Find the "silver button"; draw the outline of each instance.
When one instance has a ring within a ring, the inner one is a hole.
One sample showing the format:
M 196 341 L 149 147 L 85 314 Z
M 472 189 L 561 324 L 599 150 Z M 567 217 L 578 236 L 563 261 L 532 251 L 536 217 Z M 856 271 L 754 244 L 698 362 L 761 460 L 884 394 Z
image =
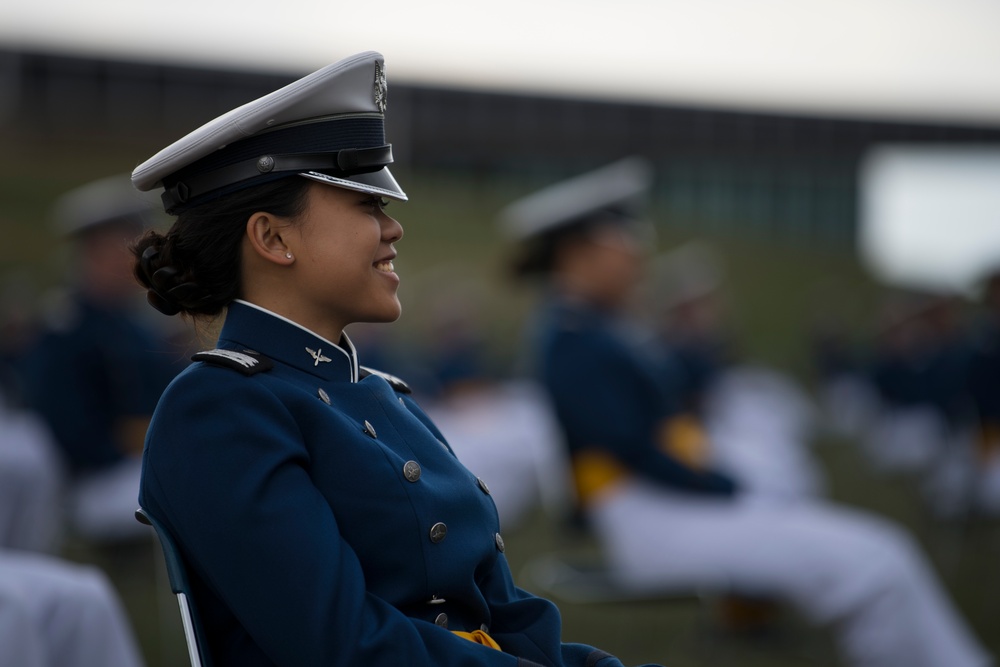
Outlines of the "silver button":
M 323 388 L 318 388 L 318 394 L 319 398 L 325 403 L 329 405 L 331 404 L 331 400 L 328 394 Z
M 371 424 L 366 419 L 364 422 L 364 432 L 368 435 L 373 438 L 377 438 L 375 430 Z
M 477 477 L 477 482 L 479 487 L 486 495 L 490 495 L 490 491 L 485 481 L 481 478 Z
M 505 547 L 504 542 L 502 537 L 499 533 L 495 533 L 495 538 L 496 548 L 501 552 L 505 552 Z
M 410 460 L 405 463 L 403 467 L 403 473 L 406 480 L 412 483 L 418 481 L 421 476 L 421 467 L 416 461 Z
M 483 633 L 487 633 L 488 635 L 489 629 L 489 628 L 487 624 L 483 623 L 482 625 L 481 623 L 480 629 Z
M 448 617 L 446 613 L 441 613 L 436 616 L 434 623 L 438 626 L 447 629 L 448 625 Z
M 430 540 L 434 543 L 439 543 L 444 540 L 448 530 L 446 524 L 439 522 L 433 525 L 430 530 L 429 533 Z

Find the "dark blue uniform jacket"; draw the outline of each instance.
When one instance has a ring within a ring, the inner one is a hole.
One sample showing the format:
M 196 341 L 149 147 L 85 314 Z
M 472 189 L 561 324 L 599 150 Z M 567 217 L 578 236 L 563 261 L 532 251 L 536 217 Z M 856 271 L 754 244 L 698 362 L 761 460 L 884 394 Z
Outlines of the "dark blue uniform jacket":
M 221 365 L 221 356 L 194 363 L 169 386 L 158 405 L 146 442 L 140 504 L 172 531 L 193 574 L 194 603 L 201 611 L 217 665 L 262 666 L 531 665 L 613 667 L 621 663 L 585 645 L 560 643 L 560 618 L 554 605 L 515 587 L 505 559 L 497 511 L 486 486 L 458 462 L 442 435 L 398 384 L 359 368 L 346 336 L 339 348 L 284 319 L 238 301 L 231 305 L 219 342 L 219 349 L 257 353 L 262 361 L 243 371 Z M 449 631 L 486 629 L 502 648 L 503 653 L 456 636 Z
M 126 455 L 118 431 L 122 419 L 150 416 L 161 393 L 182 366 L 175 351 L 140 325 L 129 312 L 105 307 L 80 297 L 73 300 L 64 325 L 44 332 L 21 362 L 22 386 L 26 403 L 46 420 L 61 448 L 70 471 L 74 473 L 98 470 L 122 461 Z
M 571 456 L 587 450 L 598 450 L 608 455 L 632 474 L 653 482 L 696 493 L 729 495 L 735 492 L 735 484 L 729 477 L 713 471 L 692 468 L 666 453 L 658 437 L 663 424 L 677 414 L 681 401 L 681 386 L 666 357 L 652 352 L 618 320 L 610 314 L 583 303 L 552 297 L 539 320 L 535 346 L 540 379 L 550 394 Z

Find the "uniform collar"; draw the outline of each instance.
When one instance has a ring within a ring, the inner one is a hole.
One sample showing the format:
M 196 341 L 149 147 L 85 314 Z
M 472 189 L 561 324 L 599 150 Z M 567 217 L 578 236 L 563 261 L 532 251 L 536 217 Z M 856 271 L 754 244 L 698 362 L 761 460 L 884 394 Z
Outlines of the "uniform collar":
M 339 345 L 334 343 L 297 323 L 269 310 L 243 300 L 237 299 L 231 303 L 219 338 L 220 346 L 234 345 L 244 349 L 248 348 L 270 358 L 327 380 L 358 382 L 358 362 L 355 347 L 346 334 L 342 334 Z
M 547 309 L 558 317 L 567 317 L 575 319 L 599 320 L 614 316 L 612 312 L 604 310 L 597 305 L 580 297 L 557 290 L 552 290 L 547 301 Z

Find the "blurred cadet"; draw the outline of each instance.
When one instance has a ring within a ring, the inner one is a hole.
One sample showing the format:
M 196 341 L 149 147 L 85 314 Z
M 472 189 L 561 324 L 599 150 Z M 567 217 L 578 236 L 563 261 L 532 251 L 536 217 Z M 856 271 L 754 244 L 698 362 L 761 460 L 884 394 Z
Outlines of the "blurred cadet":
M 976 511 L 993 516 L 1000 514 L 1000 267 L 986 273 L 982 288 L 982 313 L 973 330 L 967 387 L 974 412 L 975 467 L 978 472 L 972 483 L 972 497 Z
M 832 280 L 821 285 L 811 297 L 813 312 L 808 336 L 814 373 L 815 387 L 822 413 L 822 426 L 831 436 L 856 441 L 868 431 L 878 411 L 879 399 L 868 369 L 870 362 L 864 334 L 849 329 L 863 319 L 847 290 Z
M 46 555 L 0 549 L 0 665 L 15 667 L 141 667 L 143 663 L 132 630 L 120 601 L 106 576 L 94 567 L 72 563 Z
M 560 615 L 553 604 L 514 587 L 489 486 L 464 467 L 400 379 L 363 367 L 344 327 L 356 322 L 392 322 L 401 314 L 393 263 L 403 227 L 384 210 L 388 202 L 408 199 L 388 169 L 393 157 L 383 131 L 387 89 L 383 56 L 367 51 L 339 61 L 215 119 L 156 154 L 133 171 L 133 183 L 143 192 L 162 187 L 164 205 L 177 219 L 166 235 L 150 232 L 134 244 L 136 274 L 148 289 L 148 301 L 161 312 L 207 318 L 225 314 L 217 349 L 202 352 L 167 388 L 157 407 L 146 440 L 140 504 L 173 535 L 190 572 L 193 605 L 200 611 L 212 661 L 224 665 L 337 666 L 457 665 L 619 667 L 619 660 L 586 645 L 561 643 Z
M 514 267 L 523 278 L 539 278 L 546 292 L 543 313 L 537 323 L 535 357 L 541 379 L 549 391 L 566 438 L 581 506 L 604 551 L 612 573 L 623 588 L 638 590 L 684 587 L 775 596 L 802 611 L 809 620 L 832 627 L 847 664 L 873 666 L 955 667 L 990 664 L 990 660 L 967 629 L 911 539 L 892 524 L 869 515 L 818 502 L 776 503 L 742 491 L 740 482 L 714 468 L 710 450 L 697 422 L 682 412 L 676 386 L 661 365 L 669 360 L 649 353 L 641 343 L 649 340 L 623 321 L 622 312 L 640 276 L 650 236 L 640 210 L 652 177 L 646 163 L 627 159 L 529 195 L 501 212 L 501 223 L 519 245 Z
M 65 294 L 56 299 L 46 316 L 46 328 L 26 352 L 20 363 L 20 387 L 26 405 L 44 419 L 56 439 L 68 477 L 66 499 L 70 528 L 89 540 L 106 541 L 148 536 L 148 531 L 134 520 L 143 438 L 157 398 L 178 368 L 178 354 L 138 316 L 134 307 L 141 294 L 130 271 L 131 256 L 127 244 L 153 220 L 154 202 L 132 188 L 126 175 L 98 180 L 66 194 L 54 206 L 55 229 L 69 243 L 71 276 Z
M 958 298 L 948 294 L 895 291 L 887 294 L 876 333 L 868 373 L 878 398 L 878 408 L 859 441 L 874 470 L 886 474 L 906 474 L 917 480 L 929 511 L 937 518 L 947 519 L 965 516 L 974 509 L 976 478 L 978 470 L 973 433 L 973 407 L 966 381 L 972 352 Z
M 3 275 L 0 281 L 0 392 L 6 392 L 8 401 L 21 404 L 22 390 L 16 370 L 16 365 L 28 347 L 37 336 L 37 329 L 39 325 L 38 292 L 33 280 L 24 272 L 18 271 Z
M 704 240 L 686 243 L 652 259 L 642 304 L 651 314 L 653 331 L 668 347 L 679 377 L 679 390 L 684 402 L 685 411 L 701 414 L 709 387 L 736 359 L 736 344 L 726 327 L 726 305 L 723 290 L 726 274 L 724 262 L 719 252 Z
M 863 439 L 868 455 L 877 469 L 886 472 L 924 472 L 945 456 L 968 421 L 964 387 L 969 352 L 962 331 L 958 325 L 957 302 L 952 296 L 926 293 L 893 293 L 884 302 L 869 372 L 880 402 L 879 413 Z
M 55 552 L 62 534 L 62 468 L 58 451 L 48 427 L 35 415 L 17 406 L 8 399 L 8 394 L 0 385 L 0 549 L 13 549 L 43 552 Z M 7 366 L 0 360 L 0 372 Z
M 714 466 L 737 479 L 743 491 L 786 501 L 823 494 L 825 479 L 808 448 L 818 420 L 817 408 L 793 379 L 775 369 L 741 359 L 731 333 L 725 292 L 726 270 L 723 256 L 706 241 L 691 241 L 658 256 L 652 262 L 643 303 L 655 319 L 652 325 L 672 364 L 668 369 L 676 385 L 678 411 L 706 430 Z

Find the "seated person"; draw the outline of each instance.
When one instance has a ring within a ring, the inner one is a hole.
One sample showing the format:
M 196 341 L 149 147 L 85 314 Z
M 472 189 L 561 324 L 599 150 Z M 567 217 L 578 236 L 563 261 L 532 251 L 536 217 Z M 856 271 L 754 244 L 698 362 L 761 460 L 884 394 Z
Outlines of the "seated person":
M 57 230 L 71 245 L 73 273 L 66 293 L 59 297 L 46 315 L 46 327 L 19 360 L 20 386 L 26 406 L 43 418 L 54 437 L 66 475 L 66 498 L 68 526 L 83 538 L 98 542 L 148 538 L 148 529 L 134 521 L 135 502 L 138 492 L 142 445 L 147 425 L 160 393 L 182 365 L 183 356 L 138 316 L 134 307 L 142 294 L 132 277 L 128 242 L 153 220 L 150 200 L 130 187 L 125 177 L 97 180 L 64 195 L 54 207 Z
M 132 182 L 143 191 L 164 186 L 164 203 L 177 220 L 165 236 L 152 231 L 135 242 L 136 270 L 152 305 L 164 313 L 211 317 L 226 311 L 217 349 L 204 352 L 168 386 L 154 413 L 145 447 L 140 504 L 172 534 L 189 569 L 194 603 L 201 613 L 209 651 L 217 665 L 293 667 L 435 665 L 619 667 L 619 660 L 589 646 L 561 642 L 560 614 L 552 604 L 515 587 L 504 554 L 505 546 L 489 487 L 461 464 L 442 434 L 417 405 L 404 382 L 362 366 L 344 328 L 355 322 L 393 322 L 400 314 L 394 258 L 403 227 L 384 210 L 389 200 L 407 200 L 388 169 L 393 157 L 384 136 L 386 81 L 382 55 L 368 51 L 342 60 L 217 119 L 158 153 L 135 170 Z
M 916 546 L 899 528 L 873 516 L 817 501 L 786 504 L 760 501 L 741 490 L 740 481 L 716 470 L 697 422 L 679 410 L 679 401 L 663 356 L 649 353 L 647 337 L 625 321 L 624 313 L 650 247 L 640 209 L 652 179 L 647 164 L 631 158 L 545 189 L 510 205 L 501 215 L 502 225 L 517 242 L 516 273 L 539 282 L 545 291 L 545 302 L 534 331 L 536 371 L 549 392 L 566 439 L 582 510 L 602 545 L 613 572 L 623 587 L 644 588 L 693 586 L 774 596 L 798 608 L 812 621 L 832 627 L 847 664 L 861 667 L 981 667 L 991 661 L 951 604 Z

